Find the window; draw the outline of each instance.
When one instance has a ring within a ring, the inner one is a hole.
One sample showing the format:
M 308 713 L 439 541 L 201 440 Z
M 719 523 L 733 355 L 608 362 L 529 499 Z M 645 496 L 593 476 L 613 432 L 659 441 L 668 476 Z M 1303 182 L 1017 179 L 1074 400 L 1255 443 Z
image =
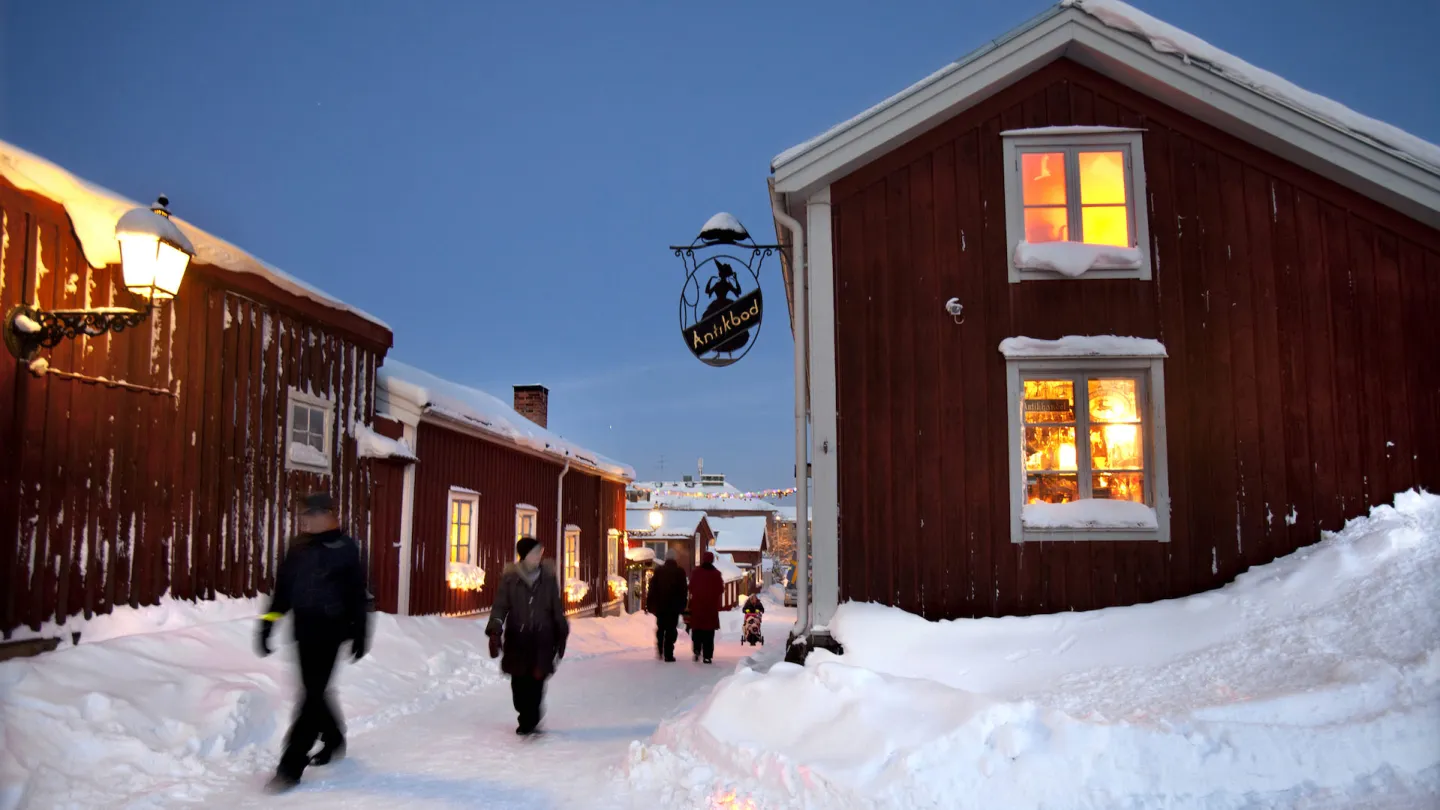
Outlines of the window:
M 328 400 L 292 388 L 289 392 L 288 411 L 286 468 L 328 474 L 330 470 L 333 413 L 334 405 Z
M 643 546 L 655 553 L 655 562 L 659 564 L 663 563 L 666 559 L 669 549 L 669 544 L 665 541 L 644 541 Z
M 619 550 L 622 540 L 620 532 L 614 529 L 610 529 L 607 535 L 607 574 L 612 575 L 618 575 L 620 572 L 619 555 Z
M 1008 360 L 1009 381 L 1012 512 L 1012 540 L 1016 542 L 1044 540 L 1168 540 L 1168 504 L 1163 407 L 1163 360 L 1152 357 Z
M 563 579 L 567 582 L 580 579 L 579 549 L 580 529 L 575 526 L 566 526 L 564 533 Z
M 452 488 L 449 498 L 448 527 L 449 534 L 448 545 L 448 562 L 472 565 L 477 565 L 475 550 L 477 532 L 476 527 L 476 517 L 478 509 L 478 493 L 460 488 Z
M 1133 129 L 1081 127 L 1002 132 L 1006 167 L 1007 235 L 1011 249 L 1009 281 L 1075 278 L 1111 278 L 1150 279 L 1149 236 L 1141 132 Z
M 516 509 L 516 541 L 524 537 L 535 538 L 538 524 L 538 512 L 537 508 L 528 504 L 517 504 Z

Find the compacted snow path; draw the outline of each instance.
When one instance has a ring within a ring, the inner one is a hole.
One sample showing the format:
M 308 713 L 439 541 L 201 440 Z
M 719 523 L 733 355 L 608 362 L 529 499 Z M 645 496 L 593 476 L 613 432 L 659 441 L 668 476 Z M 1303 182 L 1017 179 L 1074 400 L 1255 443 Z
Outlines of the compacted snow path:
M 688 636 L 681 632 L 676 664 L 658 662 L 652 649 L 636 649 L 563 661 L 546 697 L 545 735 L 532 740 L 517 737 L 508 681 L 351 737 L 347 759 L 333 766 L 309 769 L 300 789 L 274 798 L 260 791 L 269 772 L 239 774 L 202 797 L 205 806 L 243 807 L 428 808 L 474 807 L 532 809 L 586 806 L 593 809 L 656 807 L 654 797 L 640 796 L 617 776 L 632 741 L 648 739 L 663 718 L 693 705 L 745 658 L 755 655 L 759 666 L 780 659 L 787 619 L 777 615 L 767 629 L 781 638 L 757 651 L 739 644 L 735 633 L 721 633 L 713 665 L 691 662 Z M 150 795 L 144 807 L 192 807 L 196 797 Z

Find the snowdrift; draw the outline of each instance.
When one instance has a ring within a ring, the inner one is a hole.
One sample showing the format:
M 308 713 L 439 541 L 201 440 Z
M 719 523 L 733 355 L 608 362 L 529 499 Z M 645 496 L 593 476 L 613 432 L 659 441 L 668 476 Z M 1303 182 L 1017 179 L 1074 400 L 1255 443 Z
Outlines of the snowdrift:
M 112 806 L 119 795 L 131 798 L 124 806 L 144 806 L 144 798 L 184 794 L 198 800 L 227 773 L 255 773 L 274 769 L 298 688 L 289 620 L 283 619 L 271 640 L 276 653 L 262 660 L 253 652 L 255 622 L 267 599 L 223 599 L 212 602 L 169 601 L 157 607 L 117 610 L 115 614 L 65 626 L 82 632 L 80 643 L 38 657 L 0 663 L 0 810 Z M 359 664 L 350 664 L 345 646 L 335 682 L 350 735 L 363 734 L 395 719 L 474 692 L 501 679 L 497 663 L 489 657 L 484 618 L 399 617 L 376 612 L 370 653 Z M 616 619 L 573 621 L 566 661 L 653 644 L 653 619 L 640 614 Z
M 844 657 L 816 651 L 803 667 L 778 663 L 767 674 L 742 668 L 692 710 L 663 724 L 650 745 L 634 744 L 627 770 L 636 787 L 667 788 L 675 806 L 701 806 L 721 795 L 734 806 L 781 807 L 1231 808 L 1269 806 L 1349 807 L 1383 798 L 1397 806 L 1436 806 L 1440 784 L 1440 497 L 1411 491 L 1312 546 L 1247 572 L 1219 591 L 1150 605 L 1047 616 L 931 623 L 897 610 L 869 604 L 842 605 L 830 628 L 846 649 Z

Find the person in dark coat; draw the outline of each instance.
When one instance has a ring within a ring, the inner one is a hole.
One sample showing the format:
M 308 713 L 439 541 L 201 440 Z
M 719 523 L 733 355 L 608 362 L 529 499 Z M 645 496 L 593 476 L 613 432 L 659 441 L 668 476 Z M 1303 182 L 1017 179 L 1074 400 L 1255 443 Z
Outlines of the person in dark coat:
M 702 564 L 692 574 L 689 581 L 689 609 L 694 658 L 697 662 L 702 658 L 707 665 L 713 662 L 715 634 L 720 627 L 719 614 L 723 598 L 724 584 L 723 577 L 714 565 L 714 554 L 707 551 L 702 556 Z
M 518 716 L 517 735 L 537 734 L 541 716 L 545 680 L 555 672 L 557 663 L 564 655 L 569 628 L 554 562 L 543 559 L 543 547 L 534 538 L 523 537 L 516 544 L 518 561 L 507 566 L 498 589 L 486 629 L 491 658 L 499 657 L 503 646 L 502 671 L 510 677 L 513 703 Z
M 358 544 L 339 529 L 332 498 L 323 492 L 305 497 L 300 519 L 302 534 L 294 540 L 279 567 L 268 613 L 260 618 L 256 642 L 257 652 L 263 657 L 272 653 L 269 641 L 275 622 L 287 613 L 293 613 L 294 636 L 297 645 L 302 691 L 295 718 L 286 738 L 285 749 L 275 775 L 267 787 L 277 793 L 297 786 L 306 765 L 324 765 L 345 755 L 344 724 L 328 690 L 340 649 L 348 640 L 354 662 L 366 655 L 369 630 L 369 597 L 367 580 Z M 311 750 L 318 738 L 323 746 L 313 757 Z
M 664 563 L 653 575 L 649 586 L 648 609 L 656 619 L 656 645 L 657 657 L 667 662 L 675 662 L 674 650 L 678 635 L 678 623 L 680 614 L 685 610 L 687 598 L 687 578 L 684 570 L 679 565 L 674 551 L 670 550 Z

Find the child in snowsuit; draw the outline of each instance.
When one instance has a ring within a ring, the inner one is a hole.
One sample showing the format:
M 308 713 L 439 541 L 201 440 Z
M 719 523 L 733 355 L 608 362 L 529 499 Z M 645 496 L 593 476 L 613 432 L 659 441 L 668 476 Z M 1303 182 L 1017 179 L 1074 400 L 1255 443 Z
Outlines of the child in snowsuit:
M 293 613 L 294 633 L 298 651 L 302 692 L 295 719 L 286 737 L 285 748 L 276 774 L 267 787 L 272 792 L 280 792 L 297 786 L 306 765 L 324 765 L 345 755 L 343 722 L 327 691 L 341 646 L 348 640 L 354 662 L 366 655 L 368 639 L 368 587 L 358 544 L 339 529 L 332 500 L 328 494 L 318 493 L 305 497 L 301 521 L 303 535 L 295 540 L 280 565 L 269 611 L 260 620 L 256 642 L 258 655 L 270 655 L 269 639 L 275 622 L 288 612 Z M 310 751 L 317 739 L 322 742 L 322 749 L 312 757 Z
M 518 716 L 517 734 L 524 736 L 536 734 L 541 720 L 544 684 L 564 654 L 569 627 L 553 561 L 543 560 L 543 547 L 533 538 L 523 537 L 516 544 L 518 561 L 507 566 L 498 589 L 486 629 L 491 658 L 499 657 L 503 646 L 502 672 L 510 676 L 513 703 Z

